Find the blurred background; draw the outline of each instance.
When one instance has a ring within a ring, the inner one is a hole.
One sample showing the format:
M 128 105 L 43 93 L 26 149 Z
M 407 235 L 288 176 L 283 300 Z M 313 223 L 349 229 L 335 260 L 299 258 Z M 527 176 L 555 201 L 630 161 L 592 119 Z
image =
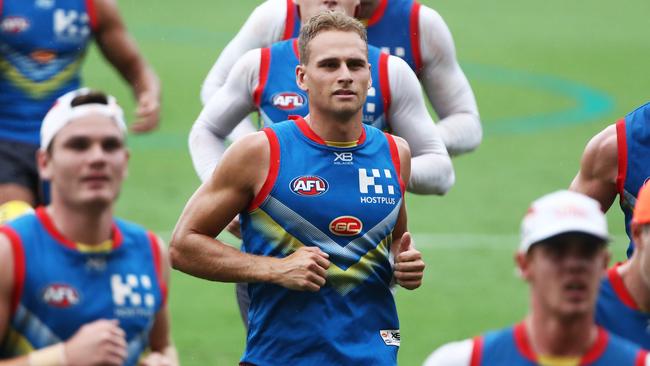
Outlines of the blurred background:
M 469 337 L 486 330 L 503 327 L 521 319 L 527 308 L 526 285 L 516 276 L 512 258 L 518 242 L 519 223 L 530 202 L 545 193 L 568 186 L 577 171 L 584 146 L 594 134 L 650 99 L 650 56 L 648 19 L 650 2 L 643 0 L 616 2 L 600 0 L 546 1 L 484 0 L 420 0 L 443 15 L 454 37 L 459 59 L 477 97 L 485 134 L 481 147 L 473 153 L 455 158 L 456 186 L 444 197 L 407 196 L 409 227 L 428 265 L 423 287 L 413 292 L 398 290 L 397 297 L 403 342 L 399 353 L 400 365 L 419 365 L 434 348 L 447 341 Z M 119 6 L 128 28 L 163 82 L 163 112 L 160 130 L 150 135 L 128 137 L 132 153 L 129 176 L 118 205 L 118 215 L 150 227 L 167 241 L 185 203 L 200 183 L 192 168 L 187 147 L 188 131 L 201 109 L 199 93 L 201 83 L 223 47 L 234 35 L 260 0 L 163 2 L 150 0 L 120 0 Z M 233 284 L 212 283 L 173 272 L 171 298 L 173 335 L 184 365 L 236 365 L 243 350 L 246 336 L 236 307 Z M 132 118 L 133 106 L 128 88 L 92 48 L 84 70 L 85 84 L 116 95 Z M 611 248 L 616 260 L 622 260 L 627 243 L 617 202 L 607 214 L 615 240 Z M 230 244 L 240 245 L 232 236 L 223 236 Z

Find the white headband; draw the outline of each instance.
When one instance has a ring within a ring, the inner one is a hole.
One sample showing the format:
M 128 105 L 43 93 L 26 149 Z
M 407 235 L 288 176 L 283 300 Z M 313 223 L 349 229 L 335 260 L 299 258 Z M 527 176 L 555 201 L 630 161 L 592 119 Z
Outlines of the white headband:
M 111 118 L 115 123 L 122 133 L 126 133 L 126 125 L 124 119 L 123 111 L 117 103 L 115 98 L 111 96 L 107 96 L 108 104 L 95 103 L 91 103 L 74 106 L 71 105 L 72 100 L 78 96 L 87 94 L 92 91 L 87 88 L 83 88 L 69 92 L 58 98 L 54 105 L 45 116 L 41 127 L 40 134 L 41 140 L 40 149 L 45 150 L 48 148 L 56 134 L 71 121 L 83 116 L 93 113 L 102 115 Z

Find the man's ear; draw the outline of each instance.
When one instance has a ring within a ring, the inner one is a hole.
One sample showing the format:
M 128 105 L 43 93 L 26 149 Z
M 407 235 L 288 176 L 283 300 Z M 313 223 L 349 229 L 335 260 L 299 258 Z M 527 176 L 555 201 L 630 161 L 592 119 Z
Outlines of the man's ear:
M 51 180 L 52 176 L 51 167 L 51 157 L 49 152 L 39 149 L 38 149 L 36 153 L 36 159 L 39 175 L 42 180 Z
M 305 73 L 305 70 L 304 65 L 300 64 L 296 67 L 296 83 L 300 89 L 306 92 L 308 92 L 308 88 L 306 84 L 307 76 Z

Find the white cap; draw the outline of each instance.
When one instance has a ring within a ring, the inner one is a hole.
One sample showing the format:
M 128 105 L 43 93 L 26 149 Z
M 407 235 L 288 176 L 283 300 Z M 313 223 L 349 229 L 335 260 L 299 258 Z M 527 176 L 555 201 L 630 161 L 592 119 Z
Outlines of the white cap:
M 522 222 L 521 229 L 521 240 L 519 252 L 527 252 L 532 245 L 560 234 L 573 232 L 589 234 L 604 241 L 609 241 L 606 217 L 600 208 L 600 204 L 595 200 L 583 194 L 565 190 L 548 194 L 534 201 L 530 207 Z
M 117 103 L 114 97 L 107 95 L 108 104 L 96 103 L 91 103 L 74 106 L 71 103 L 75 97 L 91 93 L 92 89 L 82 88 L 67 93 L 58 98 L 46 115 L 41 126 L 40 134 L 41 140 L 40 149 L 46 150 L 57 133 L 66 125 L 73 120 L 91 113 L 97 113 L 111 118 L 122 132 L 126 134 L 126 125 L 124 119 L 123 111 Z

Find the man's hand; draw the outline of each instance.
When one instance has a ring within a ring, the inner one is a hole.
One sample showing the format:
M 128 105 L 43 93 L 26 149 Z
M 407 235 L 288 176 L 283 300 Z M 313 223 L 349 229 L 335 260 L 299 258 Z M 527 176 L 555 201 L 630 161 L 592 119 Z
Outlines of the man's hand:
M 139 366 L 173 366 L 175 365 L 170 358 L 163 354 L 159 352 L 151 352 L 146 358 L 139 363 Z
M 421 254 L 413 245 L 410 233 L 406 232 L 402 235 L 398 253 L 397 252 L 395 259 L 394 276 L 398 284 L 403 287 L 410 290 L 416 289 L 421 285 L 425 268 L 425 264 L 422 259 Z
M 135 133 L 141 133 L 153 131 L 158 126 L 160 115 L 160 101 L 158 97 L 152 93 L 143 93 L 138 97 L 136 114 L 137 120 L 131 125 L 131 131 Z
M 327 270 L 330 264 L 329 259 L 329 255 L 317 247 L 302 247 L 287 257 L 280 259 L 280 266 L 277 270 L 275 283 L 290 289 L 317 292 L 326 282 Z
M 122 366 L 127 356 L 127 344 L 125 338 L 125 332 L 120 328 L 117 320 L 104 320 L 99 320 L 83 325 L 64 345 L 67 365 L 72 366 L 107 366 Z

